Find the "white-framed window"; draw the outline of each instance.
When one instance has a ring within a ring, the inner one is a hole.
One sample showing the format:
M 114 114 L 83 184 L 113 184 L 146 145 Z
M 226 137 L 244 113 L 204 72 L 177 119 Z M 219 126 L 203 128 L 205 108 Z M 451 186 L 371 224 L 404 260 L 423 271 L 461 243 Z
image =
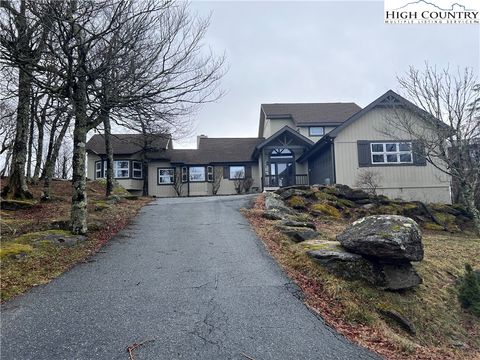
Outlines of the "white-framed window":
M 181 174 L 182 178 L 182 182 L 184 182 L 184 183 L 188 181 L 188 168 L 186 167 L 182 167 Z
M 142 162 L 138 161 L 132 161 L 132 177 L 136 179 L 142 179 L 143 177 L 143 167 Z
M 130 161 L 126 160 L 118 160 L 114 161 L 114 177 L 117 178 L 129 178 L 130 174 Z
M 104 160 L 103 163 L 103 178 L 107 178 L 107 160 Z
M 314 127 L 309 127 L 309 135 L 312 136 L 323 136 L 324 134 L 324 127 L 318 126 L 312 126 Z
M 380 143 L 376 142 L 370 144 L 371 148 L 371 160 L 372 164 L 385 164 L 408 163 L 413 163 L 412 146 L 412 142 L 390 142 Z
M 214 173 L 213 168 L 214 170 L 213 166 L 207 166 L 207 181 L 209 182 L 213 182 L 214 178 Z
M 102 178 L 102 161 L 97 161 L 95 164 L 95 179 Z
M 201 166 L 196 166 L 198 167 L 190 167 L 189 172 L 189 180 L 192 182 L 201 182 L 205 181 L 205 167 Z
M 231 179 L 244 179 L 245 177 L 245 166 L 230 166 L 229 172 L 230 178 Z
M 158 173 L 158 183 L 159 185 L 168 184 L 172 184 L 174 183 L 175 169 L 173 168 L 159 168 L 157 169 Z

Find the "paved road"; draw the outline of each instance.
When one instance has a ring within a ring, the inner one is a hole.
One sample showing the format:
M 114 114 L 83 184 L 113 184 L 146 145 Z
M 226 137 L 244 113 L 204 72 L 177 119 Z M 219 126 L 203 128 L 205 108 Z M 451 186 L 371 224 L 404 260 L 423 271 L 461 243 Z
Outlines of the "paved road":
M 249 204 L 249 197 L 236 197 L 159 199 L 144 208 L 134 222 L 117 236 L 88 263 L 81 264 L 48 285 L 38 287 L 2 307 L 1 336 L 1 359 L 129 359 L 125 347 L 136 342 L 152 340 L 135 351 L 135 359 L 252 359 L 259 360 L 276 359 L 375 359 L 372 354 L 350 343 L 327 327 L 323 322 L 311 313 L 296 296 L 296 288 L 267 254 L 238 209 Z

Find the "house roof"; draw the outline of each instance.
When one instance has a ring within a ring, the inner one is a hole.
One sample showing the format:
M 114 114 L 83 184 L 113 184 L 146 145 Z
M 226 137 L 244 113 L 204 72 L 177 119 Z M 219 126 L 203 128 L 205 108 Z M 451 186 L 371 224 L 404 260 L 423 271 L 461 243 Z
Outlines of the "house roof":
M 324 136 L 308 151 L 303 154 L 298 160 L 299 162 L 303 162 L 319 151 L 325 143 L 327 143 L 338 135 L 342 131 L 351 124 L 359 119 L 368 112 L 373 109 L 379 107 L 387 108 L 397 106 L 401 106 L 420 115 L 421 118 L 428 121 L 435 122 L 438 126 L 447 127 L 447 125 L 443 123 L 432 115 L 415 105 L 392 90 L 388 90 L 388 91 L 375 100 L 367 106 L 354 114 L 339 126 Z
M 124 155 L 137 153 L 143 149 L 145 140 L 147 141 L 148 147 L 158 150 L 170 148 L 172 147 L 171 142 L 171 135 L 167 134 L 149 135 L 145 136 L 142 134 L 111 134 L 111 141 L 112 147 L 114 155 Z M 94 134 L 86 144 L 86 150 L 101 155 L 106 154 L 104 134 Z
M 256 146 L 265 139 L 261 138 L 211 138 L 203 137 L 200 140 L 198 149 L 172 149 L 162 152 L 150 153 L 146 156 L 152 159 L 156 158 L 165 159 L 170 159 L 171 163 L 192 164 L 231 163 L 238 163 L 255 161 L 252 158 L 252 154 Z
M 329 125 L 327 124 L 337 125 L 343 122 L 361 109 L 357 104 L 353 103 L 285 103 L 263 104 L 261 106 L 267 118 L 291 118 L 297 126 L 308 125 Z

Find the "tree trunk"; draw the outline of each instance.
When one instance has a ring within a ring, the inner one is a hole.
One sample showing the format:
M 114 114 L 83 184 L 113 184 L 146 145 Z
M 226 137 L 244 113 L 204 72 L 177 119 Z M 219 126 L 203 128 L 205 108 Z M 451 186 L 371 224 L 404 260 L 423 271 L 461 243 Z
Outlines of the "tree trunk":
M 68 177 L 68 173 L 67 164 L 68 160 L 66 155 L 63 155 L 62 170 L 62 179 L 66 180 Z
M 49 144 L 49 151 L 50 155 L 45 163 L 42 176 L 44 181 L 43 189 L 42 200 L 47 201 L 51 199 L 51 180 L 53 177 L 55 164 L 65 135 L 68 128 L 70 124 L 71 118 L 71 114 L 69 113 L 67 118 L 64 123 L 58 136 L 54 142 L 51 138 L 51 147 Z
M 471 214 L 476 233 L 480 236 L 480 211 L 476 208 L 475 203 L 475 196 L 474 189 L 472 189 L 470 185 L 466 183 L 462 183 L 461 186 L 462 201 L 468 212 Z
M 33 183 L 37 183 L 40 175 L 41 166 L 43 157 L 43 152 L 44 132 L 44 128 L 46 121 L 46 115 L 43 111 L 41 118 L 39 122 L 37 122 L 38 134 L 37 149 L 36 158 L 36 162 L 33 177 Z M 52 130 L 55 134 L 55 130 L 52 125 Z
M 111 195 L 114 189 L 114 179 L 113 166 L 114 162 L 113 157 L 113 151 L 111 141 L 111 126 L 109 117 L 107 109 L 105 114 L 103 114 L 104 118 L 103 122 L 104 126 L 104 136 L 107 158 L 107 174 L 106 178 L 107 182 L 106 187 L 106 195 L 107 197 Z
M 29 124 L 31 84 L 31 76 L 28 70 L 20 67 L 19 72 L 18 104 L 17 109 L 16 130 L 15 141 L 13 146 L 12 161 L 8 184 L 4 189 L 2 194 L 8 198 L 31 198 L 33 197 L 28 188 L 25 175 L 25 168 L 27 153 L 27 145 Z
M 36 112 L 35 105 L 35 101 L 34 96 L 36 95 L 33 95 L 31 101 L 30 120 L 30 124 L 28 144 L 28 153 L 27 157 L 26 174 L 27 180 L 28 182 L 31 178 L 32 153 L 34 137 L 34 133 L 35 115 L 36 117 L 35 110 Z

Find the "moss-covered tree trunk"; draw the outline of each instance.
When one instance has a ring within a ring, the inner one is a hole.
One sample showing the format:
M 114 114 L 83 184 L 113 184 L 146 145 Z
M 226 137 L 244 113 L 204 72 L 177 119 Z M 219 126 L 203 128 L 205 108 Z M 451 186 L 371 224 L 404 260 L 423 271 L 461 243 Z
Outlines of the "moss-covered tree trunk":
M 113 166 L 114 162 L 113 157 L 113 151 L 111 141 L 111 128 L 110 119 L 108 114 L 108 110 L 106 110 L 106 113 L 102 114 L 103 118 L 104 131 L 104 135 L 106 151 L 107 158 L 106 185 L 106 195 L 107 197 L 111 195 L 113 191 L 114 187 L 114 177 Z
M 27 146 L 29 127 L 30 102 L 31 84 L 31 76 L 28 70 L 20 68 L 19 73 L 18 103 L 17 108 L 16 131 L 12 154 L 12 160 L 8 184 L 3 191 L 3 195 L 8 198 L 33 198 L 28 189 L 25 173 L 25 168 L 27 157 Z
M 15 52 L 17 57 L 24 60 L 23 64 L 18 64 L 18 97 L 15 139 L 12 152 L 12 161 L 10 171 L 8 185 L 2 190 L 2 195 L 8 198 L 32 198 L 32 194 L 29 192 L 26 181 L 25 168 L 27 157 L 27 147 L 30 116 L 30 106 L 32 82 L 32 70 L 29 64 L 32 55 L 30 49 L 26 11 L 26 2 L 21 0 L 20 7 L 20 12 L 15 18 L 18 35 Z

